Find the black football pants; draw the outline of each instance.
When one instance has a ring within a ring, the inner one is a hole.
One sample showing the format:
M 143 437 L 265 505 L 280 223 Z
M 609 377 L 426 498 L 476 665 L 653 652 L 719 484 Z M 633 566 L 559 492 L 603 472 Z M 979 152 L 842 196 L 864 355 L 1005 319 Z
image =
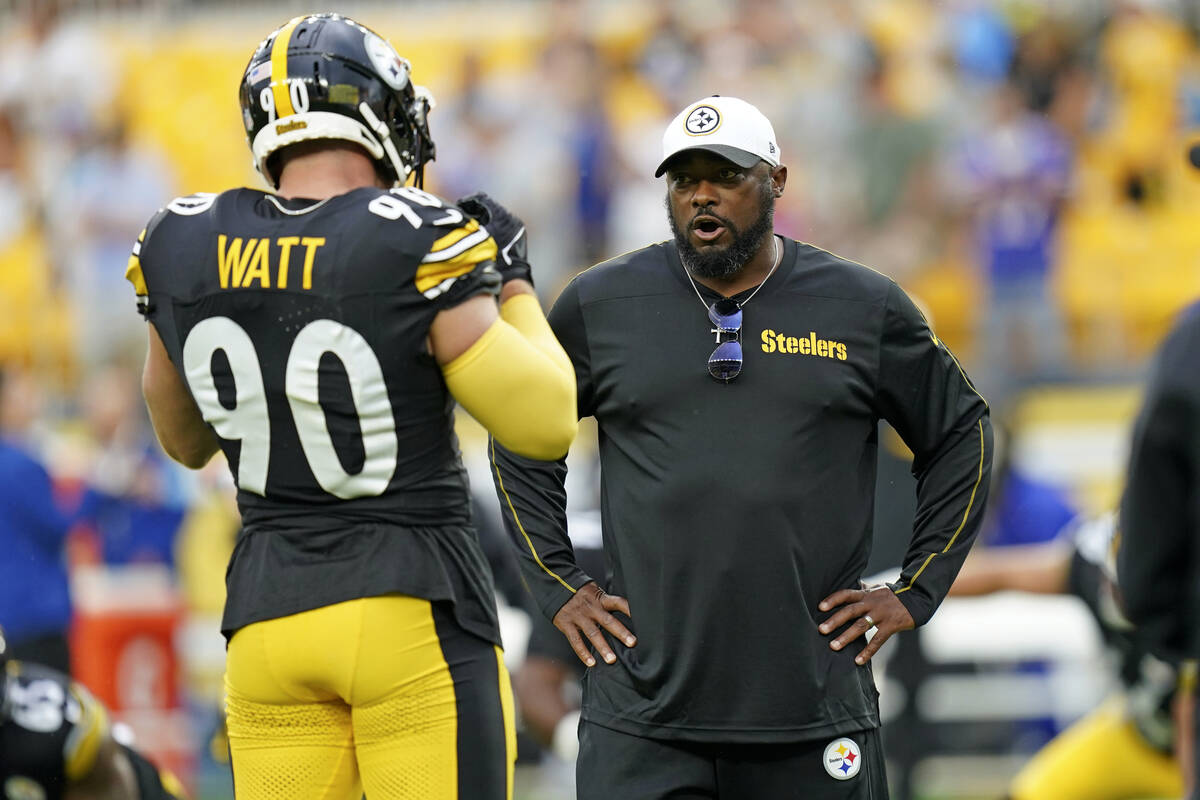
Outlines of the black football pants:
M 879 730 L 868 730 L 813 741 L 779 744 L 722 744 L 666 741 L 625 734 L 585 721 L 580 723 L 580 750 L 577 765 L 577 800 L 810 800 L 885 800 L 889 797 Z M 856 768 L 852 761 L 862 759 Z

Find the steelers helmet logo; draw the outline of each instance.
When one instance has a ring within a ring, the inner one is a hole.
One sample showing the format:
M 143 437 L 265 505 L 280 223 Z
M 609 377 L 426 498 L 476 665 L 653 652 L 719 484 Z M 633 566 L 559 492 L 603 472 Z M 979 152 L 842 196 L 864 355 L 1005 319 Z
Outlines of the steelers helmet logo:
M 692 135 L 702 135 L 711 133 L 719 127 L 721 120 L 719 112 L 710 105 L 701 105 L 692 110 L 685 122 L 685 130 Z
M 364 39 L 365 49 L 373 65 L 378 73 L 389 86 L 397 91 L 403 89 L 409 80 L 410 67 L 408 62 L 399 56 L 389 43 L 377 35 L 371 32 L 366 32 Z
M 862 751 L 859 745 L 849 738 L 842 737 L 833 741 L 825 748 L 823 756 L 823 764 L 826 771 L 830 776 L 838 780 L 848 780 L 858 774 L 861 768 L 862 758 Z

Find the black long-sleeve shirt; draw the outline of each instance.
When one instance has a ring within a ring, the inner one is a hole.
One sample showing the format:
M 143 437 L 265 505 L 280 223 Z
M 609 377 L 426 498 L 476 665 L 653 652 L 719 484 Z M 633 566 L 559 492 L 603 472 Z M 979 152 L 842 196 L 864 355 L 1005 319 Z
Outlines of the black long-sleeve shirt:
M 1174 660 L 1200 657 L 1200 523 L 1200 303 L 1184 313 L 1161 347 L 1149 378 L 1143 405 L 1135 425 L 1121 514 L 1122 535 L 1118 558 L 1118 578 L 1125 608 L 1147 645 L 1157 653 Z
M 662 738 L 755 742 L 818 738 L 878 726 L 877 695 L 869 669 L 853 663 L 860 645 L 834 652 L 816 626 L 827 617 L 816 605 L 835 589 L 859 587 L 871 544 L 878 418 L 888 419 L 915 453 L 919 506 L 897 593 L 918 625 L 929 619 L 957 573 L 979 526 L 988 487 L 992 436 L 986 404 L 903 291 L 888 277 L 809 245 L 786 240 L 782 265 L 744 308 L 744 371 L 728 385 L 714 381 L 705 368 L 715 342 L 707 314 L 689 283 L 673 243 L 659 243 L 600 265 L 577 276 L 557 300 L 549 320 L 577 369 L 579 413 L 597 418 L 602 475 L 602 522 L 608 573 L 600 585 L 629 599 L 637 647 L 614 646 L 619 662 L 594 666 L 585 677 L 584 719 L 623 731 Z M 575 564 L 565 530 L 564 465 L 525 460 L 492 445 L 498 495 L 530 589 L 548 618 L 589 578 Z M 701 286 L 705 304 L 721 296 Z

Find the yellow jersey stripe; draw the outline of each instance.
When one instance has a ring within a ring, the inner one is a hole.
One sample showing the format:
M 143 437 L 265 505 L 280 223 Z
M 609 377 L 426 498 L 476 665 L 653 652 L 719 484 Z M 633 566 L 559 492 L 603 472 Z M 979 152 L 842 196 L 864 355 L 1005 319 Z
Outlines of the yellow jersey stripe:
M 271 86 L 274 99 L 277 118 L 289 116 L 295 113 L 291 100 L 287 78 L 288 59 L 287 55 L 292 33 L 303 17 L 296 17 L 284 26 L 277 35 L 272 47 L 271 56 Z
M 470 272 L 481 262 L 489 259 L 457 259 L 450 262 L 435 265 L 418 271 L 415 282 L 417 290 L 424 294 L 429 289 L 438 285 L 447 279 L 459 277 Z
M 137 295 L 142 296 L 148 295 L 148 290 L 145 282 L 140 263 L 140 259 L 138 255 L 134 254 L 129 257 L 125 273 L 125 277 L 133 286 Z
M 132 249 L 132 253 L 128 260 L 124 277 L 133 285 L 138 296 L 147 296 L 148 292 L 140 264 L 140 252 L 147 230 L 143 227 Z
M 978 489 L 981 483 L 985 449 L 984 442 L 984 434 L 982 426 L 982 418 L 978 423 L 980 442 L 980 458 L 976 482 L 973 486 L 969 501 L 960 524 L 941 553 L 946 553 L 954 544 L 958 536 L 964 528 L 969 516 Z M 931 553 L 906 586 L 895 591 L 896 594 L 909 590 L 916 582 L 919 577 L 932 560 L 938 553 Z
M 573 594 L 578 590 L 573 588 L 561 577 L 548 568 L 541 560 L 529 536 L 522 525 L 511 499 L 504 487 L 502 477 L 495 457 L 495 442 L 493 437 L 491 444 L 491 459 L 498 486 L 504 497 L 515 524 L 522 535 L 531 554 L 539 567 Z
M 459 236 L 453 243 L 448 242 L 439 249 L 433 249 L 422 258 L 422 264 L 448 261 L 465 252 L 475 246 L 490 242 L 491 255 L 487 259 L 494 260 L 498 251 L 495 243 L 485 229 L 478 229 L 463 236 Z M 434 247 L 450 238 L 455 233 L 451 233 L 434 243 Z
M 95 766 L 100 747 L 108 731 L 108 720 L 104 708 L 90 695 L 72 686 L 70 690 L 80 705 L 82 716 L 69 735 L 64 747 L 64 772 L 69 781 L 77 782 L 89 775 Z
M 456 261 L 449 264 L 439 264 L 437 270 L 418 274 L 415 284 L 418 291 L 423 294 L 447 280 L 460 277 L 472 271 L 476 266 L 477 261 L 464 264 Z
M 480 226 L 476 220 L 471 220 L 466 224 L 459 227 L 442 237 L 436 240 L 430 247 L 429 254 L 434 254 L 446 249 L 455 244 L 470 234 L 478 230 Z
M 481 263 L 495 261 L 497 250 L 494 241 L 483 231 L 478 231 L 483 236 L 473 245 L 466 239 L 442 253 L 448 254 L 444 260 L 440 259 L 418 268 L 415 277 L 415 287 L 423 295 L 448 280 L 460 277 L 472 271 Z

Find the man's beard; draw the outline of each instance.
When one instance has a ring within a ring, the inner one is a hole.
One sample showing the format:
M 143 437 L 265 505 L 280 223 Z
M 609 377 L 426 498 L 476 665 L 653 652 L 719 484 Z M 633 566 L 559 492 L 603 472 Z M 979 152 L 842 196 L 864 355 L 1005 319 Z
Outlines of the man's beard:
M 760 206 L 759 214 L 754 223 L 743 231 L 739 231 L 729 220 L 711 211 L 701 209 L 695 216 L 710 216 L 720 221 L 732 239 L 731 243 L 723 247 L 706 246 L 698 249 L 690 240 L 690 220 L 683 228 L 677 223 L 671 208 L 669 195 L 665 200 L 669 221 L 681 260 L 690 273 L 698 277 L 721 280 L 726 280 L 736 275 L 760 248 L 773 231 L 774 197 L 769 181 L 763 181 L 759 195 Z

